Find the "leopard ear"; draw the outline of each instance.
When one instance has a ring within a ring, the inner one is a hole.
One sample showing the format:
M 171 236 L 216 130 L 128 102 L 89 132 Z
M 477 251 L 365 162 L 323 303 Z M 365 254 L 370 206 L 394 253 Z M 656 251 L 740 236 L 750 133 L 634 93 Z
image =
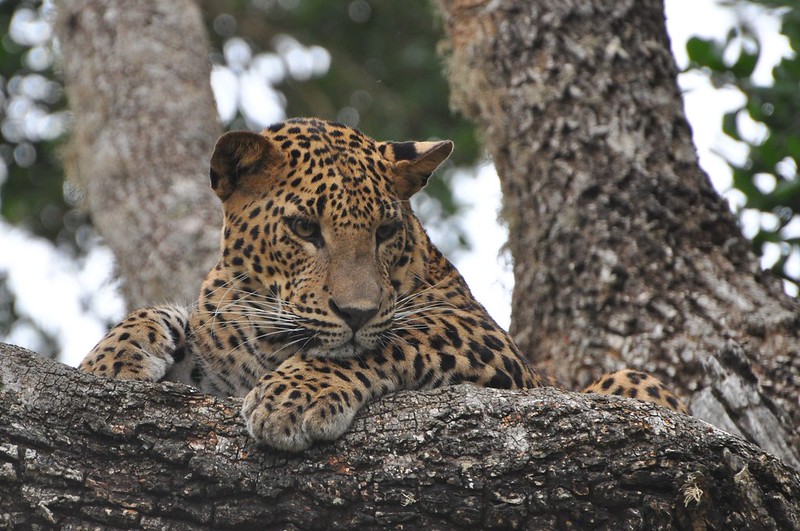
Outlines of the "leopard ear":
M 280 152 L 262 135 L 247 131 L 232 131 L 224 134 L 218 139 L 211 158 L 210 167 L 210 175 L 211 187 L 223 202 L 236 190 L 244 188 L 257 193 L 259 184 L 263 184 L 263 180 L 258 177 L 267 177 L 270 167 L 279 164 L 282 159 Z
M 384 156 L 396 162 L 397 176 L 395 180 L 395 189 L 401 199 L 406 200 L 419 191 L 426 185 L 429 177 L 450 155 L 454 146 L 452 141 L 447 140 L 443 141 L 417 142 L 387 142 L 381 146 Z

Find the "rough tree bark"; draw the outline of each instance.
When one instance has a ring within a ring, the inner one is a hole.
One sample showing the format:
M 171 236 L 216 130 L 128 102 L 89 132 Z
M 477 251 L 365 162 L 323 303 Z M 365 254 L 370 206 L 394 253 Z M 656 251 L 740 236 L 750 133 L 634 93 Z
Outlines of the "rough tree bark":
M 66 167 L 68 176 L 85 190 L 87 205 L 98 230 L 115 254 L 127 302 L 132 307 L 168 301 L 187 303 L 195 300 L 202 280 L 217 258 L 221 217 L 218 201 L 207 185 L 208 161 L 214 142 L 221 132 L 209 83 L 208 41 L 198 8 L 191 0 L 116 2 L 104 0 L 57 1 L 58 15 L 54 28 L 62 56 L 62 74 L 74 119 Z
M 178 384 L 153 384 L 97 379 L 18 348 L 0 346 L 0 528 L 269 529 L 361 529 L 370 528 L 437 529 L 515 528 L 536 529 L 800 529 L 800 473 L 754 446 L 695 419 L 640 402 L 623 399 L 573 394 L 550 389 L 513 392 L 458 386 L 427 392 L 402 392 L 368 406 L 343 439 L 296 456 L 255 448 L 238 419 L 239 401 L 215 399 Z
M 782 293 L 779 281 L 763 272 L 728 209 L 698 165 L 676 81 L 677 70 L 670 52 L 661 0 L 628 0 L 577 2 L 558 0 L 439 0 L 451 46 L 449 68 L 454 105 L 477 122 L 500 174 L 516 278 L 511 332 L 523 352 L 558 379 L 579 389 L 606 371 L 626 365 L 656 373 L 693 404 L 692 411 L 712 423 L 743 434 L 797 464 L 798 438 L 793 426 L 800 426 L 800 303 Z M 702 365 L 712 365 L 707 377 Z

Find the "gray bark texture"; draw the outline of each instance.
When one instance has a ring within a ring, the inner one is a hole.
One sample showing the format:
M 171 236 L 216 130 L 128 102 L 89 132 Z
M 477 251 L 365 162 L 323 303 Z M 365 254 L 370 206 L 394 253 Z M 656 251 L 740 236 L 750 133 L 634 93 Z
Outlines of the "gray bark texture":
M 797 465 L 800 405 L 800 303 L 782 293 L 779 281 L 763 272 L 724 201 L 717 195 L 699 165 L 683 110 L 660 0 L 571 1 L 557 0 L 439 0 L 449 43 L 449 73 L 455 107 L 475 120 L 501 176 L 515 275 L 511 332 L 520 348 L 539 366 L 572 388 L 581 388 L 604 372 L 626 366 L 655 373 L 692 405 L 693 413 L 716 425 L 743 434 Z
M 200 283 L 218 257 L 221 215 L 217 200 L 208 185 L 208 162 L 214 143 L 221 132 L 209 83 L 208 41 L 198 7 L 190 0 L 117 2 L 112 0 L 56 1 L 58 12 L 55 28 L 61 54 L 61 69 L 73 118 L 72 136 L 65 157 L 67 175 L 85 191 L 86 203 L 98 230 L 115 254 L 126 299 L 131 308 L 163 302 L 189 303 L 196 299 Z
M 462 386 L 391 395 L 367 407 L 340 441 L 318 446 L 299 456 L 255 448 L 238 416 L 239 400 L 220 400 L 179 384 L 156 384 L 98 379 L 16 347 L 0 345 L 0 528 L 25 529 L 128 529 L 471 529 L 484 528 L 557 529 L 800 529 L 800 473 L 755 446 L 695 419 L 639 401 L 564 392 L 550 388 L 513 392 Z

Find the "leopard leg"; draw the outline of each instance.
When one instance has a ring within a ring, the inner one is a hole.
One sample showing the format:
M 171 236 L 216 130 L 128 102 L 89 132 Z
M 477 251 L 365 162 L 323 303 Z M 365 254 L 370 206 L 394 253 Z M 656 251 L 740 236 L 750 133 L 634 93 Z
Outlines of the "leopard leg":
M 332 440 L 341 436 L 349 427 L 358 411 L 371 400 L 401 389 L 425 389 L 460 383 L 466 383 L 499 388 L 516 388 L 535 387 L 541 384 L 540 376 L 527 366 L 507 336 L 500 330 L 482 328 L 481 343 L 470 344 L 468 332 L 477 324 L 467 312 L 450 311 L 445 314 L 430 317 L 431 324 L 441 320 L 448 322 L 448 333 L 431 337 L 430 332 L 417 327 L 399 328 L 394 331 L 395 339 L 381 349 L 351 358 L 330 358 L 296 355 L 287 359 L 274 370 L 264 375 L 244 399 L 242 413 L 250 433 L 257 441 L 282 450 L 301 451 L 307 448 L 316 440 Z
M 276 370 L 266 374 L 244 399 L 242 411 L 248 430 L 257 441 L 278 449 L 296 452 L 307 449 L 316 440 L 334 440 L 346 431 L 356 414 L 368 401 L 388 392 L 398 389 L 400 382 L 381 371 L 374 355 L 362 360 L 320 358 L 296 355 L 283 362 Z
M 186 308 L 175 305 L 148 307 L 137 310 L 128 315 L 122 322 L 111 329 L 108 333 L 90 352 L 79 365 L 80 370 L 97 375 L 120 379 L 158 381 L 164 378 L 173 367 L 184 359 L 186 352 L 186 340 L 188 325 L 188 313 Z
M 686 405 L 659 380 L 650 374 L 629 369 L 625 369 L 603 375 L 595 382 L 584 389 L 584 393 L 593 393 L 622 396 L 650 402 L 680 413 L 689 414 Z

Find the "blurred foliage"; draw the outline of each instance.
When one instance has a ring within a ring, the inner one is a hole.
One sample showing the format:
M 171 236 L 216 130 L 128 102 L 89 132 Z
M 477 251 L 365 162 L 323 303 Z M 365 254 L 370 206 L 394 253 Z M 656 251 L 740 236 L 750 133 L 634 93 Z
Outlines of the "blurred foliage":
M 45 20 L 48 8 L 40 1 L 26 0 L 16 2 L 8 0 L 0 3 L 0 27 L 4 28 L 0 45 L 0 131 L 0 215 L 13 224 L 25 226 L 29 230 L 58 244 L 73 248 L 77 247 L 76 233 L 86 222 L 86 217 L 75 209 L 75 197 L 67 197 L 64 192 L 63 174 L 57 155 L 58 145 L 66 129 L 66 104 L 61 84 L 54 73 L 49 25 Z
M 409 0 L 395 3 L 360 0 L 349 2 L 326 2 L 322 0 L 208 0 L 200 2 L 212 41 L 211 61 L 240 73 L 247 71 L 251 65 L 228 65 L 232 57 L 223 52 L 227 44 L 235 40 L 251 48 L 249 63 L 263 57 L 263 52 L 282 63 L 285 74 L 256 80 L 265 96 L 278 90 L 286 116 L 317 116 L 357 126 L 373 137 L 392 140 L 450 138 L 457 143 L 453 161 L 462 166 L 472 165 L 480 153 L 471 125 L 448 110 L 448 89 L 436 51 L 442 32 L 433 14 L 429 0 Z M 66 104 L 61 84 L 54 70 L 49 23 L 53 7 L 47 0 L 0 0 L 0 109 L 0 216 L 77 253 L 91 234 L 86 215 L 79 209 L 80 193 L 64 180 L 57 153 L 67 127 Z M 322 72 L 306 75 L 294 74 L 299 42 L 328 52 L 330 65 Z M 445 218 L 457 211 L 445 179 L 434 179 L 428 190 L 440 203 Z M 228 121 L 229 128 L 260 128 L 268 125 L 248 118 L 247 99 L 238 98 L 236 118 Z
M 68 200 L 64 192 L 63 173 L 57 158 L 58 145 L 66 126 L 66 105 L 61 84 L 56 79 L 53 67 L 49 25 L 45 20 L 47 8 L 41 1 L 26 0 L 18 1 L 0 0 L 0 78 L 0 217 L 35 234 L 46 238 L 72 255 L 80 254 L 79 235 L 91 232 L 86 215 L 77 209 L 75 203 Z M 14 295 L 8 284 L 6 275 L 0 274 L 0 337 L 7 337 L 13 329 L 26 329 L 38 337 L 41 353 L 54 356 L 57 350 L 55 339 L 34 322 L 18 312 Z
M 776 244 L 780 252 L 778 259 L 772 267 L 773 272 L 795 286 L 800 286 L 800 277 L 787 271 L 786 263 L 794 253 L 797 258 L 800 248 L 800 193 L 800 86 L 800 7 L 795 0 L 751 0 L 750 3 L 777 10 L 781 18 L 781 33 L 787 38 L 793 52 L 792 57 L 785 57 L 772 69 L 773 85 L 765 86 L 755 83 L 752 76 L 760 56 L 761 48 L 756 32 L 744 22 L 736 29 L 731 31 L 723 43 L 694 37 L 687 42 L 687 51 L 693 68 L 700 68 L 708 72 L 716 87 L 729 86 L 738 88 L 746 97 L 746 103 L 740 108 L 726 114 L 721 125 L 725 135 L 746 145 L 748 152 L 745 164 L 729 163 L 733 171 L 733 187 L 743 193 L 746 198 L 744 209 L 754 209 L 767 215 L 752 240 L 755 251 L 762 255 L 766 244 Z M 763 134 L 748 134 L 754 130 L 762 130 Z

